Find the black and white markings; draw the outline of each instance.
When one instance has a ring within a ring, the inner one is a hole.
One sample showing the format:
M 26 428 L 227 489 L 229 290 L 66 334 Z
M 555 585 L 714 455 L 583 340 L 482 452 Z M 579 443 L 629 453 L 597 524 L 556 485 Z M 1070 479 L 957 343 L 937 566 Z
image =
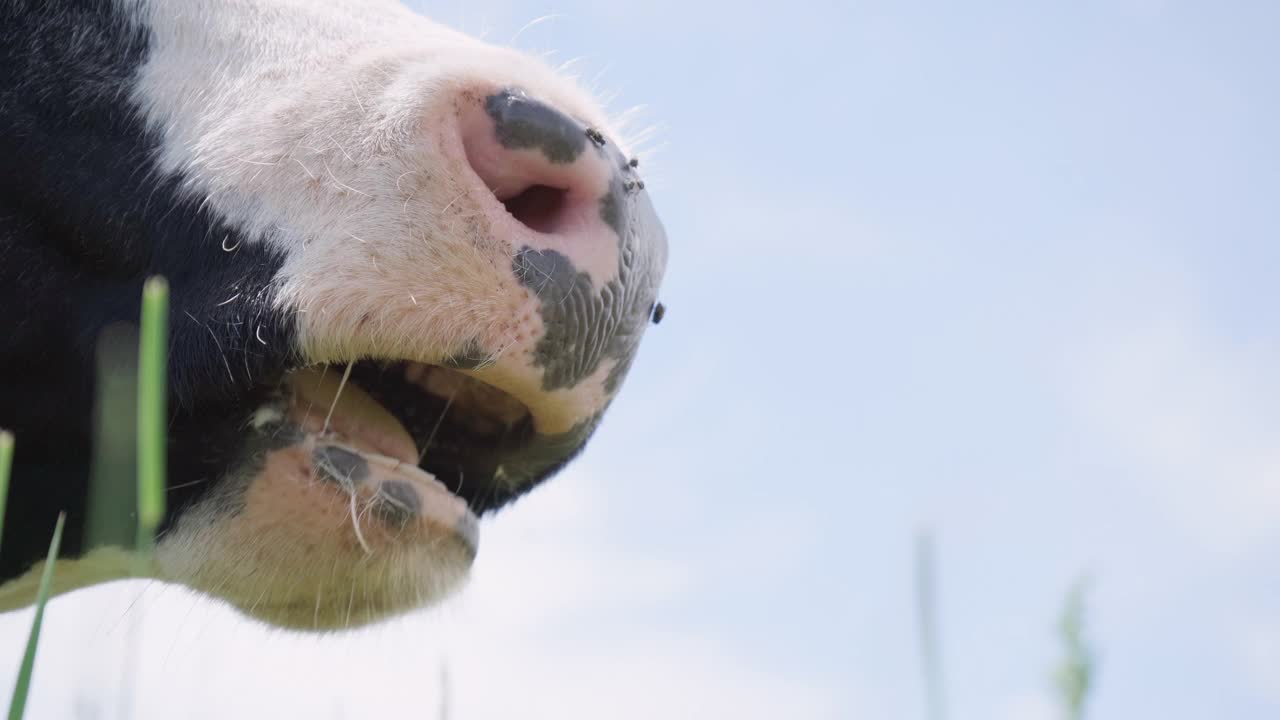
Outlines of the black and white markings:
M 581 451 L 617 391 L 650 317 L 666 259 L 666 239 L 636 168 L 594 102 L 539 61 L 468 39 L 386 0 L 237 0 L 15 0 L 0 4 L 0 302 L 0 426 L 16 430 L 20 444 L 0 563 L 0 580 L 16 576 L 43 552 L 53 517 L 71 511 L 64 549 L 80 553 L 95 400 L 93 345 L 103 327 L 137 317 L 139 289 L 148 275 L 163 274 L 173 288 L 170 370 L 170 511 L 156 555 L 162 577 L 222 597 L 261 619 L 296 627 L 333 627 L 353 621 L 349 605 L 320 606 L 335 581 L 368 589 L 359 623 L 432 601 L 458 584 L 475 554 L 478 514 L 495 510 L 549 477 Z M 405 378 L 382 385 L 377 372 L 387 366 L 432 368 L 418 379 L 455 383 L 444 391 Z M 481 131 L 481 152 L 471 158 L 466 139 Z M 487 180 L 515 179 L 512 198 Z M 312 406 L 326 410 L 320 425 L 304 411 Z

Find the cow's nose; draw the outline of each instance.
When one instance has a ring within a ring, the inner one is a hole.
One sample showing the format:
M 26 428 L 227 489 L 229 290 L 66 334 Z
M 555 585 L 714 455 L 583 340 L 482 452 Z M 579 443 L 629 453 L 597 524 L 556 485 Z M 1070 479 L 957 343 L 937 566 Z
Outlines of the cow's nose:
M 493 240 L 509 247 L 513 302 L 508 336 L 494 362 L 466 370 L 473 377 L 504 391 L 528 407 L 537 433 L 576 447 L 598 420 L 629 367 L 648 320 L 666 260 L 666 237 L 634 165 L 611 138 L 553 105 L 516 90 L 498 90 L 460 109 L 458 125 L 466 161 L 475 175 L 473 189 Z
M 601 218 L 600 202 L 609 192 L 611 179 L 622 169 L 613 167 L 613 154 L 603 149 L 607 141 L 599 132 L 546 103 L 515 90 L 502 90 L 484 98 L 482 106 L 464 117 L 461 130 L 467 161 L 478 177 L 517 224 L 515 243 L 527 235 L 522 229 L 540 234 L 539 244 L 558 238 L 571 256 L 583 251 L 584 247 L 604 243 L 615 247 L 619 238 Z

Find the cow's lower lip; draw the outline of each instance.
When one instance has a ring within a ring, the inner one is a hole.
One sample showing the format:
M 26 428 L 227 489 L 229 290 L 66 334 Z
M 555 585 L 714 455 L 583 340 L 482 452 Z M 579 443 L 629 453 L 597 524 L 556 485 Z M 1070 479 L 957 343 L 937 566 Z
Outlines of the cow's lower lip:
M 526 444 L 533 435 L 531 412 L 521 401 L 458 370 L 412 362 L 386 361 L 361 361 L 348 366 L 318 366 L 295 371 L 285 381 L 291 393 L 289 412 L 292 421 L 319 441 L 337 443 L 378 463 L 391 459 L 435 480 L 478 513 L 486 499 L 479 491 L 501 466 L 503 455 Z
M 356 384 L 350 382 L 347 373 L 323 366 L 318 368 L 309 368 L 292 373 L 287 381 L 292 394 L 290 402 L 290 417 L 307 433 L 322 437 L 332 437 L 363 453 L 389 457 L 417 467 L 418 452 L 414 441 L 400 421 Z

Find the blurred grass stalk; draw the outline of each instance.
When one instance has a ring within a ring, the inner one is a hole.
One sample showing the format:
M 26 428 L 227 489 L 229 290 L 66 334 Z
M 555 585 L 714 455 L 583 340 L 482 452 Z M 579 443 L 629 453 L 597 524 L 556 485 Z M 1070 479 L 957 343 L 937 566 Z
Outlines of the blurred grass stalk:
M 139 333 L 136 324 L 121 322 L 107 326 L 99 335 L 96 353 L 97 370 L 92 467 L 84 535 L 86 548 L 114 547 L 132 548 L 137 538 L 137 426 Z
M 0 537 L 3 533 L 3 527 L 14 448 L 14 436 L 8 431 L 0 430 Z
M 916 580 L 917 618 L 920 635 L 920 651 L 924 683 L 926 707 L 928 720 L 944 720 L 946 715 L 943 694 L 941 655 L 937 624 L 937 594 L 933 536 L 927 530 L 917 536 L 915 558 Z
M 1085 706 L 1096 672 L 1095 657 L 1084 636 L 1085 605 L 1088 583 L 1082 579 L 1070 589 L 1059 623 L 1059 636 L 1064 646 L 1065 654 L 1054 674 L 1054 679 L 1062 706 L 1063 715 L 1066 720 L 1083 720 Z

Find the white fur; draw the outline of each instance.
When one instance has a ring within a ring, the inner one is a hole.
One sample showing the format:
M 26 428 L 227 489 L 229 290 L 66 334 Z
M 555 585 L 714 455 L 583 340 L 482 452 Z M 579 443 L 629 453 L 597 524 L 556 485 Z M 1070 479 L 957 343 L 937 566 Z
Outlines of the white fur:
M 301 311 L 303 344 L 312 361 L 334 362 L 371 353 L 434 361 L 481 335 L 485 349 L 497 353 L 538 329 L 512 324 L 532 301 L 511 281 L 509 244 L 493 240 L 450 137 L 463 95 L 480 97 L 500 87 L 517 86 L 569 113 L 606 129 L 606 120 L 579 89 L 554 75 L 540 60 L 484 44 L 427 20 L 392 2 L 337 0 L 152 0 L 139 3 L 140 17 L 152 31 L 155 45 L 138 83 L 135 97 L 149 124 L 164 134 L 161 168 L 187 177 L 186 191 L 258 241 L 271 243 L 288 253 L 277 302 Z

